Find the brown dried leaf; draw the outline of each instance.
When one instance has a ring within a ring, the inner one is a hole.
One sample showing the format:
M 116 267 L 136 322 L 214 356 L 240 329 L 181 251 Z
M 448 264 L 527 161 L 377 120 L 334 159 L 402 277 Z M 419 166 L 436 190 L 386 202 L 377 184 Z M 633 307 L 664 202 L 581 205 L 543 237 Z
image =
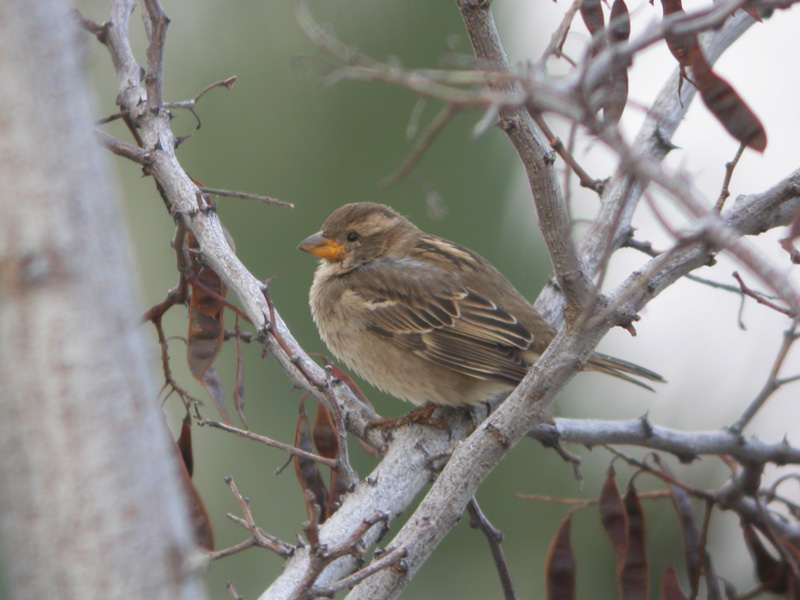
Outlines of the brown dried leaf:
M 330 517 L 341 506 L 342 498 L 346 495 L 348 488 L 346 480 L 342 474 L 336 469 L 331 469 L 330 494 L 327 506 L 327 516 Z
M 576 565 L 569 538 L 570 534 L 572 512 L 570 511 L 562 522 L 549 548 L 545 568 L 547 587 L 547 600 L 574 600 L 576 587 Z
M 685 68 L 689 66 L 689 57 L 692 51 L 697 47 L 698 41 L 697 36 L 693 34 L 679 35 L 669 33 L 665 36 L 665 40 L 671 53 L 681 66 Z M 681 0 L 662 0 L 662 7 L 664 16 L 684 12 L 682 5 Z
M 314 444 L 321 456 L 335 460 L 338 458 L 339 448 L 339 437 L 330 412 L 324 405 L 319 404 L 316 417 L 312 431 Z M 347 493 L 347 485 L 345 479 L 335 467 L 331 472 L 330 492 L 327 507 L 327 516 L 330 517 L 340 504 L 341 498 Z
M 183 434 L 189 431 L 189 426 L 184 422 L 179 440 L 175 445 L 176 452 L 180 460 L 181 468 L 180 478 L 186 494 L 191 523 L 198 545 L 210 551 L 214 550 L 214 538 L 209 515 L 199 494 L 191 479 L 190 468 L 187 468 L 185 447 L 188 447 L 188 454 L 191 464 L 191 438 L 189 433 Z
M 628 77 L 627 70 L 620 70 L 613 73 L 610 78 L 608 85 L 604 87 L 605 99 L 603 109 L 603 119 L 605 123 L 618 123 L 626 105 L 628 97 Z
M 624 562 L 627 550 L 628 539 L 628 529 L 627 516 L 624 505 L 615 480 L 615 471 L 611 465 L 599 498 L 599 510 L 601 522 L 614 550 L 619 571 Z
M 320 507 L 320 523 L 325 521 L 327 509 L 328 493 L 320 473 L 317 463 L 313 460 L 296 456 L 294 460 L 296 473 L 305 497 L 308 490 L 313 496 L 314 502 Z M 298 422 L 295 441 L 295 446 L 310 453 L 314 453 L 308 419 L 304 406 L 305 397 L 300 401 Z M 307 506 L 308 514 L 314 514 L 311 506 Z
M 683 488 L 670 484 L 669 488 L 674 506 L 679 519 L 684 542 L 684 552 L 691 589 L 691 597 L 697 597 L 700 580 L 704 570 L 704 564 L 703 555 L 708 568 L 706 583 L 710 600 L 722 597 L 714 574 L 711 557 L 701 546 L 701 534 L 695 518 L 694 511 L 689 495 Z M 674 476 L 667 464 L 656 455 L 654 459 L 668 476 Z
M 209 366 L 204 374 L 201 382 L 213 400 L 223 420 L 227 424 L 232 424 L 227 409 L 222 384 L 215 366 Z
M 184 469 L 185 476 L 183 479 L 189 505 L 189 511 L 191 523 L 195 534 L 196 540 L 199 546 L 213 552 L 214 546 L 214 537 L 210 519 L 206 508 L 195 486 Z
M 619 583 L 623 600 L 647 600 L 649 596 L 649 577 L 644 516 L 640 500 L 632 483 L 630 484 L 624 500 L 624 504 L 627 517 L 628 533 L 627 551 L 623 567 L 619 573 Z
M 601 0 L 583 0 L 580 7 L 580 12 L 583 20 L 588 30 L 593 36 L 604 29 L 604 18 L 601 4 Z
M 746 544 L 755 564 L 756 573 L 760 581 L 768 591 L 778 594 L 786 593 L 791 579 L 791 572 L 786 563 L 778 560 L 772 556 L 762 543 L 754 528 L 747 524 L 742 526 Z
M 622 0 L 614 0 L 611 8 L 608 32 L 609 39 L 612 44 L 620 43 L 629 40 L 631 28 L 629 12 L 626 3 Z
M 663 575 L 661 581 L 660 600 L 687 600 L 687 596 L 683 592 L 681 588 L 675 571 L 672 566 L 668 566 Z
M 621 68 L 612 73 L 607 84 L 602 87 L 605 95 L 603 109 L 603 119 L 605 123 L 618 123 L 626 105 L 628 97 L 628 74 L 626 68 Z M 615 44 L 628 40 L 630 33 L 630 19 L 627 7 L 624 0 L 614 0 L 611 10 L 608 34 L 610 43 Z
M 339 441 L 337 432 L 331 414 L 324 405 L 318 404 L 317 413 L 313 428 L 313 440 L 317 450 L 322 457 L 336 460 L 338 454 L 339 446 Z
M 196 257 L 199 245 L 193 235 L 189 232 L 186 237 L 190 271 L 189 278 L 192 283 L 189 307 L 189 323 L 187 339 L 187 361 L 193 376 L 201 382 L 207 370 L 214 362 L 222 347 L 224 336 L 223 299 L 227 293 L 227 288 L 216 273 L 200 264 Z
M 700 553 L 700 535 L 694 515 L 694 511 L 686 490 L 673 485 L 669 485 L 674 507 L 678 515 L 684 542 L 685 555 L 687 570 L 693 593 L 696 594 L 702 571 L 702 563 Z
M 696 46 L 692 51 L 689 58 L 692 76 L 703 101 L 709 110 L 733 137 L 742 143 L 762 153 L 765 149 L 767 144 L 766 133 L 761 122 L 735 91 L 730 84 L 714 73 L 705 58 L 700 47 Z
M 192 447 L 191 424 L 191 419 L 187 412 L 187 414 L 182 423 L 181 429 L 177 443 L 178 450 L 189 477 L 191 478 L 193 474 L 193 454 Z

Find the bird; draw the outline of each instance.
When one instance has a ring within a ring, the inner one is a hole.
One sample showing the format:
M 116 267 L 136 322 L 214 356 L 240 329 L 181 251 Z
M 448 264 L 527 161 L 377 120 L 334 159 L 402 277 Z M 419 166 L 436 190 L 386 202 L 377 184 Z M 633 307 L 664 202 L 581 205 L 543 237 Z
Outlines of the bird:
M 321 259 L 315 272 L 309 295 L 310 310 L 321 337 L 335 356 L 374 387 L 415 405 L 476 406 L 516 387 L 556 335 L 556 331 L 494 266 L 474 251 L 434 235 L 427 234 L 389 206 L 364 202 L 344 205 L 333 212 L 324 222 L 320 231 L 304 239 L 297 248 Z M 665 381 L 657 373 L 623 360 L 594 352 L 583 369 L 611 375 L 653 390 L 638 378 L 656 382 Z

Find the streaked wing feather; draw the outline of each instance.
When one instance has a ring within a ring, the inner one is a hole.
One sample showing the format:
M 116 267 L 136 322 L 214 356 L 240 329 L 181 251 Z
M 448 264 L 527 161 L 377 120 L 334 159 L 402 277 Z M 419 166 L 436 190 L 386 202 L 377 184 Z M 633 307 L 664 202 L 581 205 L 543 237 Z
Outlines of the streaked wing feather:
M 457 334 L 453 334 L 449 331 L 438 330 L 421 337 L 426 348 L 417 351 L 418 354 L 461 373 L 485 380 L 491 379 L 503 381 L 515 386 L 524 376 L 528 367 L 516 349 L 486 344 L 473 340 L 468 340 Z
M 423 264 L 416 264 L 413 269 L 388 264 L 383 266 L 371 265 L 367 273 L 357 274 L 352 290 L 366 300 L 371 311 L 368 327 L 389 342 L 413 351 L 419 356 L 450 369 L 476 378 L 498 380 L 512 384 L 518 382 L 524 375 L 528 367 L 520 353 L 530 348 L 534 340 L 533 334 L 512 315 L 473 290 L 452 283 L 439 269 Z M 390 269 L 392 285 L 389 285 Z

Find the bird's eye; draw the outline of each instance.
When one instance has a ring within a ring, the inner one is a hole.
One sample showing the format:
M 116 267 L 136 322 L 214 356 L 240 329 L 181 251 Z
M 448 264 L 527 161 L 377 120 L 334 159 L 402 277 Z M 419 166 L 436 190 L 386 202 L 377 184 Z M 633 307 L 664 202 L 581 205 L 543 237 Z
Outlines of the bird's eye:
M 356 242 L 359 238 L 359 234 L 356 232 L 352 231 L 348 233 L 346 237 L 347 241 L 352 242 Z

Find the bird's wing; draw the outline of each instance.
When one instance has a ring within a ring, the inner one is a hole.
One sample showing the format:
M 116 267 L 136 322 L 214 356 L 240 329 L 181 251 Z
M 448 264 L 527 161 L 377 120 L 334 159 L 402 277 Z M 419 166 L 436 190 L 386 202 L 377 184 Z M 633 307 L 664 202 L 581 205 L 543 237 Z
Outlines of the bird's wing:
M 391 343 L 407 349 L 424 358 L 447 368 L 476 378 L 498 380 L 515 385 L 524 375 L 528 366 L 520 354 L 533 344 L 533 334 L 512 315 L 492 301 L 463 284 L 459 278 L 435 265 L 412 259 L 373 262 L 348 274 L 350 289 L 367 303 L 369 311 L 366 321 L 366 328 Z

